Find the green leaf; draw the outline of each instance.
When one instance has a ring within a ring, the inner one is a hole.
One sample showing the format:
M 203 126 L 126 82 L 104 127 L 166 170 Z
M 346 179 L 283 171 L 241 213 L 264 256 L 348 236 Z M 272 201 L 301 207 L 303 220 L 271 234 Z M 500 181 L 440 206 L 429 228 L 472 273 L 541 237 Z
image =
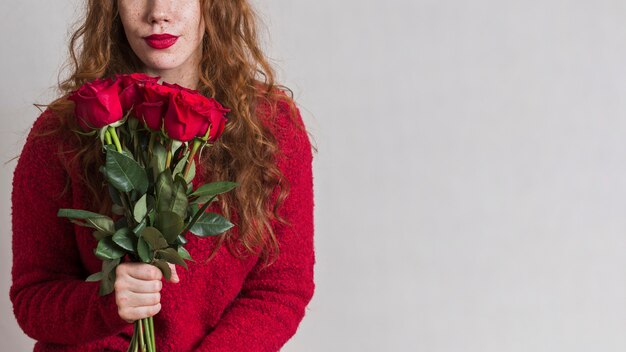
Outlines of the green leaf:
M 103 272 L 99 272 L 92 274 L 86 278 L 85 282 L 96 282 L 102 280 L 103 276 Z
M 206 196 L 212 196 L 220 194 L 225 193 L 237 187 L 238 185 L 237 183 L 233 182 L 219 181 L 221 182 L 214 182 L 206 184 L 201 186 L 195 191 L 191 193 L 191 196 L 201 197 Z
M 137 234 L 141 232 L 147 226 L 146 221 L 146 219 L 143 219 L 133 230 L 134 233 Z
M 166 158 L 166 151 L 165 147 L 161 144 L 157 142 L 154 142 L 152 151 L 153 155 L 151 159 L 151 164 L 153 168 L 154 175 L 154 179 L 158 178 L 157 176 L 161 174 L 165 170 Z
M 99 290 L 99 295 L 102 296 L 108 295 L 114 291 L 114 284 L 116 275 L 114 271 L 108 275 L 103 277 L 101 281 L 101 284 Z
M 102 267 L 102 276 L 100 288 L 99 293 L 102 296 L 106 295 L 114 291 L 114 284 L 116 277 L 116 268 L 120 262 L 120 258 L 111 260 L 103 260 Z
M 166 261 L 161 259 L 156 259 L 153 264 L 160 269 L 166 279 L 166 280 L 170 280 L 171 276 L 171 269 L 167 262 Z
M 100 214 L 88 211 L 75 209 L 69 209 L 63 208 L 58 210 L 57 215 L 59 217 L 71 218 L 76 219 L 86 219 L 103 218 L 108 218 L 107 216 Z
M 147 213 L 147 209 L 146 194 L 144 194 L 136 203 L 133 212 L 134 217 L 136 222 L 140 223 L 146 215 Z
M 157 228 L 153 227 L 147 227 L 142 230 L 140 234 L 143 239 L 148 243 L 153 250 L 165 248 L 169 246 L 167 242 L 161 233 Z
M 111 234 L 115 232 L 115 225 L 112 219 L 107 217 L 103 217 L 101 218 L 94 218 L 86 219 L 88 226 L 96 229 L 103 232 Z
M 182 245 L 187 244 L 185 243 L 189 243 L 188 242 L 184 236 L 185 235 L 179 235 L 177 238 L 176 243 L 178 243 Z
M 123 257 L 126 253 L 123 248 L 119 247 L 118 245 L 114 243 L 111 237 L 105 237 L 98 242 L 98 245 L 95 251 L 96 256 L 101 259 L 117 259 Z
M 107 259 L 102 262 L 102 269 L 103 275 L 107 275 L 110 273 L 115 271 L 115 269 L 122 259 L 118 258 L 117 259 L 113 259 L 111 260 Z
M 190 209 L 188 211 L 192 214 L 191 219 L 185 226 L 185 228 L 181 231 L 180 236 L 184 236 L 189 229 L 201 218 L 208 207 L 210 203 L 206 203 L 201 206 L 201 207 L 195 204 L 189 206 Z
M 169 210 L 169 206 L 173 198 L 172 193 L 174 186 L 174 182 L 169 168 L 161 173 L 158 177 L 155 189 L 156 194 L 157 198 L 157 210 L 162 211 Z
M 175 155 L 177 150 L 181 147 L 182 147 L 184 143 L 183 142 L 178 140 L 172 139 L 172 143 L 171 148 L 172 155 Z
M 172 175 L 176 176 L 177 175 L 182 175 L 186 162 L 187 159 L 190 153 L 191 152 L 187 151 L 178 162 L 175 167 L 172 173 Z
M 94 238 L 98 241 L 99 241 L 104 238 L 108 236 L 112 236 L 112 233 L 103 232 L 98 230 L 95 230 L 93 233 Z
M 180 233 L 184 227 L 184 220 L 177 213 L 168 211 L 157 212 L 155 226 L 164 236 L 168 243 L 174 243 Z
M 220 215 L 213 213 L 207 213 L 209 212 L 203 214 L 195 224 L 191 227 L 189 231 L 200 237 L 213 236 L 218 235 L 228 230 L 234 226 L 234 225 L 225 218 Z
M 217 197 L 216 195 L 212 196 L 208 195 L 207 196 L 203 196 L 190 201 L 190 204 L 200 204 L 211 203 L 218 198 Z
M 167 249 L 155 251 L 157 252 L 155 253 L 160 257 L 164 259 L 173 264 L 178 264 L 186 268 L 188 268 L 186 263 L 184 260 L 178 253 L 175 249 L 171 248 L 165 248 Z
M 138 254 L 141 260 L 145 263 L 150 263 L 152 260 L 152 253 L 150 250 L 149 246 L 145 240 L 141 237 L 138 238 L 137 248 Z
M 196 167 L 195 160 L 192 160 L 192 161 L 187 177 L 185 177 L 185 179 L 187 183 L 191 183 L 195 176 L 196 172 Z
M 188 202 L 186 191 L 186 181 L 181 177 L 177 175 L 177 177 L 172 190 L 172 197 L 171 201 L 167 210 L 174 212 L 181 216 L 182 219 L 186 218 L 186 213 Z
M 123 204 L 121 200 L 120 195 L 118 190 L 110 184 L 108 184 L 109 194 L 111 199 L 115 205 L 122 206 Z M 104 173 L 106 176 L 106 169 Z
M 122 147 L 123 149 L 121 153 L 124 157 L 125 156 L 134 161 L 136 161 L 136 158 L 135 160 L 134 156 L 128 147 L 122 143 Z M 114 149 L 113 147 L 112 149 L 116 151 L 115 147 Z
M 192 258 L 190 254 L 183 246 L 179 246 L 177 251 L 181 258 L 195 262 Z
M 133 242 L 135 237 L 132 231 L 128 228 L 123 228 L 116 231 L 112 238 L 115 243 L 122 248 L 130 252 L 134 252 L 134 246 Z
M 107 181 L 117 189 L 123 192 L 130 192 L 131 190 L 135 190 L 142 194 L 145 193 L 148 187 L 148 179 L 145 170 L 135 161 L 130 157 L 122 153 L 117 152 L 110 144 L 104 147 L 107 149 L 106 156 L 106 167 L 105 174 Z
M 58 217 L 62 217 L 69 218 L 71 222 L 81 226 L 90 227 L 103 232 L 110 233 L 114 233 L 114 224 L 112 219 L 107 216 L 83 210 L 73 209 L 67 209 L 63 208 L 58 210 L 57 215 Z M 76 219 L 84 220 L 84 222 L 79 221 Z

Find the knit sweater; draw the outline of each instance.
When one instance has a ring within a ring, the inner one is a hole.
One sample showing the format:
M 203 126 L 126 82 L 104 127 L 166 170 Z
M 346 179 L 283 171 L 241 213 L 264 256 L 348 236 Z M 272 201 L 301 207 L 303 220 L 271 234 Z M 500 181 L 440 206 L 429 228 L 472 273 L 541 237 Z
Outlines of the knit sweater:
M 185 246 L 196 262 L 188 262 L 188 270 L 177 265 L 180 283 L 165 281 L 161 293 L 161 311 L 153 318 L 157 349 L 161 352 L 184 351 L 231 352 L 278 351 L 296 331 L 314 291 L 313 205 L 312 160 L 311 146 L 306 133 L 297 126 L 303 122 L 298 112 L 294 124 L 287 105 L 279 104 L 276 120 L 269 126 L 276 137 L 280 151 L 276 163 L 290 184 L 290 192 L 279 213 L 292 225 L 286 226 L 274 221 L 273 226 L 280 248 L 279 258 L 270 266 L 263 268 L 258 256 L 249 256 L 243 259 L 233 256 L 226 246 L 222 246 L 211 260 L 205 261 L 217 242 L 216 237 L 200 238 L 190 233 L 186 235 L 188 242 Z M 119 316 L 114 292 L 103 297 L 98 294 L 100 282 L 85 282 L 86 277 L 101 270 L 101 261 L 94 253 L 97 243 L 89 228 L 78 226 L 56 215 L 59 208 L 88 209 L 89 192 L 79 179 L 80 167 L 68 167 L 58 153 L 59 145 L 69 141 L 49 136 L 33 138 L 33 133 L 47 130 L 58 122 L 54 114 L 45 111 L 35 122 L 27 139 L 14 173 L 12 198 L 13 264 L 10 297 L 17 322 L 26 334 L 36 340 L 34 351 L 126 351 L 133 333 L 133 324 L 125 321 Z M 192 180 L 195 186 L 206 181 L 201 172 Z M 69 179 L 70 190 L 59 197 Z

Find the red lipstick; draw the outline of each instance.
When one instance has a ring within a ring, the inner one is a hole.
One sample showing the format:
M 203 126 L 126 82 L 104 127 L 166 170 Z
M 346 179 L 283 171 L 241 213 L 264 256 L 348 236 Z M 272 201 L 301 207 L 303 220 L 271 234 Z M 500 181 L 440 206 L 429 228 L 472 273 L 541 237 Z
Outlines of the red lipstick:
M 147 36 L 143 38 L 150 47 L 157 49 L 165 49 L 171 47 L 177 41 L 178 37 L 170 34 L 152 34 L 154 35 Z

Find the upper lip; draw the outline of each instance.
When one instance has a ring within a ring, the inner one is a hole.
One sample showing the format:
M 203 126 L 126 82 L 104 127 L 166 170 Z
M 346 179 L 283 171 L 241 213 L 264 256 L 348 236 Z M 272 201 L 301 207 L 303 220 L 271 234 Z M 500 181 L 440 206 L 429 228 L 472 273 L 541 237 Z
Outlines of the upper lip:
M 163 34 L 154 34 L 144 37 L 144 39 L 155 40 L 162 40 L 175 38 L 179 37 L 171 34 L 165 33 Z

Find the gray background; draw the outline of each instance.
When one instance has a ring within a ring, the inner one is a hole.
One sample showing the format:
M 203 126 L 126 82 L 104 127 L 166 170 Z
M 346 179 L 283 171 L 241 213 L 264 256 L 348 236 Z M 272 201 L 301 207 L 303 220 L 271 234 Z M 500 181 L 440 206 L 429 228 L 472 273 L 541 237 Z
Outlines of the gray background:
M 305 119 L 320 149 L 314 163 L 316 195 L 316 293 L 298 332 L 283 351 L 569 351 L 622 351 L 626 349 L 626 226 L 625 216 L 626 181 L 626 3 L 622 0 L 475 0 L 315 1 L 271 0 L 256 2 L 272 37 L 267 46 L 284 82 L 294 89 Z M 0 2 L 2 45 L 0 56 L 0 156 L 4 162 L 20 151 L 25 135 L 37 114 L 31 102 L 49 102 L 65 52 L 66 32 L 74 14 L 73 1 L 27 1 Z M 8 296 L 11 260 L 9 196 L 14 161 L 2 166 L 0 277 L 0 339 L 8 350 L 28 350 L 33 344 L 16 325 Z

